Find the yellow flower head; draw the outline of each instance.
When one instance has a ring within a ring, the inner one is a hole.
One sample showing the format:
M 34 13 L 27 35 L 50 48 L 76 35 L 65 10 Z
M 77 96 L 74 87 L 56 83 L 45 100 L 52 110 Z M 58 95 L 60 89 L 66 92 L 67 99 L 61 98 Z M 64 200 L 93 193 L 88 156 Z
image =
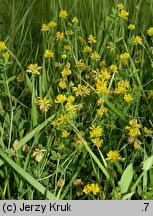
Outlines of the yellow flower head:
M 19 75 L 18 74 L 16 78 L 19 83 L 22 83 L 24 80 L 24 76 L 20 74 Z
M 132 96 L 129 94 L 125 94 L 124 96 L 124 100 L 128 103 L 132 100 L 133 100 Z
M 35 102 L 35 104 L 39 106 L 40 110 L 44 111 L 42 112 L 47 112 L 48 111 L 50 106 L 52 105 L 50 105 L 50 101 L 51 100 L 47 99 L 46 95 L 44 98 L 40 97 L 37 98 Z
M 74 102 L 75 98 L 75 97 L 71 95 L 69 97 L 68 95 L 67 102 L 73 103 L 71 102 Z
M 58 31 L 55 36 L 56 40 L 59 41 L 63 41 L 64 39 L 64 33 L 59 31 Z
M 1 41 L 0 42 L 0 51 L 3 50 L 5 50 L 7 48 L 5 44 L 5 42 Z
M 43 23 L 41 29 L 41 31 L 49 31 L 49 26 L 47 24 Z
M 49 58 L 54 57 L 54 52 L 52 52 L 52 51 L 47 49 L 46 51 L 45 49 L 44 56 L 45 58 Z
M 74 31 L 70 29 L 69 29 L 65 31 L 65 35 L 73 35 L 74 33 Z
M 96 93 L 102 93 L 107 94 L 108 93 L 107 82 L 102 80 L 98 80 L 95 85 L 96 85 Z
M 112 161 L 115 162 L 113 161 L 118 161 L 120 158 L 118 151 L 114 150 L 113 152 L 112 150 L 107 153 L 108 158 L 107 159 Z
M 123 19 L 129 19 L 127 18 L 129 14 L 127 11 L 123 10 L 121 10 L 118 14 L 119 17 Z
M 10 55 L 9 52 L 4 52 L 2 55 L 4 59 L 9 59 Z
M 135 29 L 135 25 L 131 24 L 129 24 L 128 27 L 128 29 L 132 31 L 133 30 Z
M 100 186 L 96 183 L 91 183 L 93 184 L 88 184 L 84 186 L 83 192 L 86 194 L 93 193 L 95 195 L 96 195 L 101 192 L 101 190 Z
M 141 126 L 138 124 L 136 119 L 131 120 L 129 122 L 130 126 L 126 126 L 125 129 L 127 129 L 129 132 L 129 136 L 133 137 L 141 135 L 141 133 L 139 129 Z
M 88 53 L 92 52 L 92 47 L 88 46 L 84 46 L 86 47 L 83 47 L 83 51 L 84 53 Z
M 72 20 L 73 23 L 78 23 L 78 20 L 75 16 Z
M 114 73 L 115 73 L 119 72 L 116 70 L 118 70 L 117 66 L 113 64 L 113 65 L 110 66 L 110 70 Z
M 123 4 L 117 4 L 117 8 L 122 9 L 124 8 Z
M 67 54 L 63 54 L 61 55 L 62 59 L 66 59 L 67 58 Z
M 89 85 L 84 85 L 78 84 L 78 86 L 76 87 L 72 87 L 72 91 L 75 92 L 76 97 L 81 96 L 87 97 L 85 96 L 90 95 L 91 90 L 90 89 L 88 86 Z
M 76 62 L 76 67 L 79 68 L 84 67 L 85 66 L 83 60 L 81 59 L 77 61 Z
M 34 75 L 39 75 L 40 74 L 39 70 L 43 67 L 39 67 L 38 64 L 30 64 L 28 67 L 28 68 L 27 72 L 32 73 Z
M 71 50 L 72 48 L 72 46 L 68 45 L 64 45 L 64 49 L 67 50 Z
M 46 25 L 51 28 L 58 26 L 57 25 L 57 23 L 53 21 L 51 21 Z
M 64 103 L 67 99 L 65 95 L 61 94 L 60 94 L 56 97 L 55 102 L 56 103 Z
M 91 56 L 91 60 L 96 60 L 96 61 L 100 60 L 100 56 L 95 50 L 92 54 L 91 52 L 90 58 Z
M 66 130 L 65 129 L 62 133 L 61 137 L 64 138 L 69 138 L 67 137 L 71 134 Z
M 92 36 L 94 35 L 89 35 L 88 40 L 88 41 L 90 44 L 95 43 L 97 42 L 96 37 Z
M 62 77 L 65 77 L 71 74 L 73 72 L 68 68 L 64 68 L 62 72 L 61 71 Z
M 136 36 L 135 39 L 135 41 L 134 41 L 136 45 L 139 44 L 141 45 L 142 43 L 142 38 L 138 36 Z
M 153 36 L 153 27 L 150 27 L 147 31 L 147 33 L 149 36 Z
M 62 18 L 67 18 L 68 14 L 66 10 L 61 10 L 59 13 L 59 17 Z
M 90 133 L 90 137 L 91 139 L 94 138 L 99 138 L 102 134 L 103 130 L 102 132 L 102 128 L 99 127 L 101 126 L 97 126 L 97 127 L 93 125 L 90 129 L 91 129 Z
M 151 90 L 148 94 L 148 99 L 149 99 L 153 98 L 153 90 Z

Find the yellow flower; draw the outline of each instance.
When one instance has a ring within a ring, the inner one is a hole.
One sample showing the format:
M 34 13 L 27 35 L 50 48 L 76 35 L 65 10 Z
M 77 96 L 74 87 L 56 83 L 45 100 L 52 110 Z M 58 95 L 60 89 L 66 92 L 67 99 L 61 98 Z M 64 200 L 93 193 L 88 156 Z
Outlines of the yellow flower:
M 72 20 L 73 23 L 78 23 L 78 20 L 75 16 Z
M 148 99 L 149 99 L 153 98 L 153 90 L 151 90 L 148 94 Z
M 66 59 L 67 58 L 67 54 L 63 54 L 61 55 L 62 59 Z
M 72 46 L 68 45 L 64 45 L 64 49 L 67 50 L 71 50 L 72 48 Z
M 113 152 L 112 150 L 107 153 L 108 158 L 107 159 L 112 161 L 115 162 L 113 161 L 118 161 L 120 158 L 118 151 L 114 150 Z
M 153 36 L 153 27 L 150 27 L 147 31 L 147 33 L 149 36 Z
M 129 88 L 130 86 L 129 81 L 125 80 L 126 81 L 122 80 L 118 82 L 117 87 L 115 90 L 115 93 L 118 94 L 123 94 L 124 93 L 125 95 L 126 91 L 126 88 Z
M 64 33 L 59 31 L 58 31 L 55 36 L 55 37 L 57 41 L 61 41 L 64 40 Z
M 76 105 L 75 107 L 72 103 L 68 102 L 67 102 L 65 106 L 65 107 L 67 110 L 69 114 L 74 114 L 76 111 Z
M 111 76 L 107 69 L 106 68 L 103 70 L 101 70 L 100 74 L 101 74 L 103 79 L 105 80 L 109 80 L 111 77 Z
M 73 35 L 74 34 L 73 30 L 69 30 L 71 29 L 65 31 L 65 35 Z
M 83 37 L 81 36 L 78 37 L 78 38 L 81 43 L 85 42 L 84 41 Z
M 5 42 L 1 41 L 0 42 L 0 51 L 3 50 L 5 50 L 7 48 L 5 44 Z
M 123 4 L 117 4 L 117 8 L 122 9 L 124 8 Z
M 71 95 L 69 97 L 68 95 L 67 102 L 73 103 L 71 102 L 74 102 L 75 98 L 75 97 Z
M 52 51 L 47 49 L 46 51 L 45 49 L 44 56 L 46 58 L 54 57 L 54 52 L 52 52 Z
M 117 66 L 113 64 L 113 65 L 110 66 L 110 70 L 114 73 L 115 73 L 119 72 L 116 70 L 118 70 Z
M 134 30 L 135 29 L 135 25 L 131 24 L 129 24 L 128 27 L 129 30 Z
M 28 67 L 28 68 L 27 72 L 32 73 L 34 75 L 39 75 L 40 74 L 39 70 L 43 67 L 39 67 L 38 64 L 30 64 Z
M 123 10 L 121 10 L 118 14 L 118 15 L 120 18 L 127 19 L 127 17 L 129 14 L 127 11 Z
M 20 74 L 16 77 L 16 78 L 19 83 L 22 83 L 24 80 L 24 76 Z
M 94 35 L 89 35 L 88 40 L 88 41 L 90 44 L 95 43 L 97 42 L 96 37 L 92 36 Z
M 72 87 L 72 91 L 75 92 L 76 97 L 80 96 L 84 96 L 84 97 L 88 95 L 90 95 L 90 90 L 87 84 L 86 86 L 84 85 L 78 84 L 78 86 L 76 87 Z
M 90 133 L 90 137 L 91 139 L 94 138 L 99 138 L 102 134 L 102 128 L 99 127 L 101 126 L 97 126 L 97 127 L 93 125 L 90 129 L 91 129 Z
M 100 67 L 106 67 L 106 62 L 107 61 L 103 60 L 99 63 Z
M 67 137 L 71 134 L 66 130 L 65 129 L 62 133 L 61 137 L 64 138 L 69 138 Z
M 10 55 L 8 52 L 5 52 L 2 54 L 3 58 L 8 59 L 9 59 Z
M 137 120 L 135 119 L 129 121 L 130 126 L 126 126 L 125 129 L 129 131 L 129 136 L 133 137 L 141 135 L 141 133 L 139 129 L 141 127 L 138 123 L 137 125 Z
M 56 103 L 64 103 L 67 99 L 65 95 L 61 94 L 60 94 L 56 97 L 55 102 Z
M 104 113 L 108 111 L 107 108 L 103 107 L 104 108 L 97 109 L 98 114 L 102 117 L 104 114 Z
M 49 26 L 47 24 L 43 23 L 41 29 L 41 31 L 48 31 L 49 30 Z
M 57 23 L 53 21 L 51 21 L 46 25 L 51 28 L 57 26 Z
M 107 94 L 108 93 L 107 82 L 102 80 L 98 80 L 95 85 L 96 85 L 96 93 L 102 93 Z
M 128 65 L 128 59 L 130 57 L 130 54 L 129 53 L 126 54 L 126 53 L 124 53 L 120 55 L 117 55 L 117 57 L 116 57 L 118 61 L 119 61 L 125 65 Z M 129 55 L 129 56 L 128 56 Z
M 136 45 L 139 44 L 141 45 L 142 43 L 142 38 L 138 36 L 136 36 L 135 39 L 135 41 L 134 41 Z
M 61 10 L 59 13 L 59 17 L 62 18 L 67 18 L 68 14 L 66 10 Z
M 132 96 L 129 94 L 125 94 L 124 96 L 124 100 L 129 103 L 132 99 L 133 100 Z
M 82 60 L 81 58 L 79 61 L 76 61 L 76 67 L 79 68 L 80 68 L 85 66 L 83 61 Z
M 96 195 L 101 192 L 101 189 L 97 183 L 91 183 L 93 184 L 88 184 L 84 186 L 83 192 L 86 194 L 93 193 L 95 195 Z
M 97 139 L 92 139 L 92 142 L 99 148 L 102 146 L 103 142 L 103 140 L 102 140 L 98 138 L 99 139 L 95 138 Z
M 95 51 L 90 55 L 92 56 L 90 56 L 92 60 L 96 60 L 96 61 L 100 60 L 100 55 Z
M 67 88 L 66 79 L 65 77 L 61 79 L 58 85 L 59 85 L 60 88 L 65 89 Z
M 52 105 L 48 104 L 51 102 L 49 101 L 51 100 L 47 99 L 46 95 L 44 98 L 38 97 L 35 102 L 35 104 L 39 106 L 40 110 L 44 111 L 42 112 L 47 112 L 48 111 L 50 106 Z
M 63 78 L 64 77 L 65 77 L 71 74 L 72 72 L 70 69 L 66 68 L 65 67 L 61 73 Z
M 84 53 L 88 53 L 92 52 L 92 47 L 88 46 L 84 46 L 86 47 L 83 47 L 83 51 Z

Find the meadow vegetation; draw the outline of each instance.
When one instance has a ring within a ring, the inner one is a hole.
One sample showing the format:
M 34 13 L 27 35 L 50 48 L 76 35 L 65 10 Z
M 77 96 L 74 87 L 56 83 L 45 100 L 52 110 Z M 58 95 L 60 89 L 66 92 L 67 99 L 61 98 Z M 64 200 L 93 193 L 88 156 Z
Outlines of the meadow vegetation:
M 0 16 L 0 199 L 35 199 L 102 200 L 153 199 L 153 194 L 153 21 L 153 0 L 41 0 L 0 0 L 1 7 Z

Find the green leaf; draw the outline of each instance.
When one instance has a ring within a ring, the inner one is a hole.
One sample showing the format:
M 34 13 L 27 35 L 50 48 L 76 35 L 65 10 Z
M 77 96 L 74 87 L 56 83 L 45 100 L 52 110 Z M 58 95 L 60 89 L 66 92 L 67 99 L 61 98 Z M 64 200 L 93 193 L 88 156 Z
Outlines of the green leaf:
M 122 175 L 121 179 L 118 183 L 120 187 L 121 193 L 123 194 L 127 193 L 128 190 L 133 177 L 133 167 L 131 162 L 124 171 Z
M 123 196 L 122 199 L 123 200 L 131 199 L 131 198 L 135 192 L 130 192 L 132 193 L 129 193 Z
M 0 155 L 14 170 L 21 176 L 32 186 L 37 190 L 44 195 L 46 195 L 46 198 L 50 200 L 54 200 L 57 199 L 50 191 L 46 190 L 46 188 L 35 179 L 28 173 L 24 170 L 11 159 L 0 149 Z
M 143 166 L 143 170 L 147 171 L 152 168 L 153 164 L 153 156 L 149 157 L 144 163 Z

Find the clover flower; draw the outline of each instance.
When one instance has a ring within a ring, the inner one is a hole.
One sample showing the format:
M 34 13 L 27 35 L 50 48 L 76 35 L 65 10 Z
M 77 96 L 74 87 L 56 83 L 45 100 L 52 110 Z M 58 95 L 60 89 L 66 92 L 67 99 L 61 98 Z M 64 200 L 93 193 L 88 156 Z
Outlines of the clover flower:
M 101 190 L 100 186 L 96 183 L 93 183 L 85 185 L 83 191 L 86 195 L 90 193 L 94 193 L 92 194 L 96 195 L 101 192 Z
M 66 10 L 61 10 L 59 13 L 59 17 L 62 18 L 67 18 L 68 14 Z
M 53 58 L 54 56 L 54 52 L 52 52 L 52 51 L 47 49 L 46 51 L 45 49 L 44 56 L 46 58 Z
M 110 160 L 114 162 L 114 161 L 118 161 L 120 158 L 118 151 L 114 150 L 113 152 L 112 150 L 108 152 L 107 155 L 108 156 L 107 160 Z
M 38 66 L 37 62 L 36 64 L 30 64 L 28 67 L 28 68 L 27 72 L 32 73 L 34 75 L 40 75 L 40 74 L 39 70 L 43 67 Z
M 125 20 L 129 19 L 127 18 L 129 14 L 126 10 L 121 10 L 118 14 L 119 17 L 123 19 L 127 19 Z
M 42 112 L 47 112 L 49 109 L 51 105 L 50 106 L 50 101 L 51 100 L 47 99 L 46 95 L 44 98 L 40 97 L 37 98 L 35 102 L 35 104 L 39 106 L 40 110 L 44 111 Z
M 5 44 L 5 42 L 1 41 L 0 42 L 0 51 L 3 50 L 5 50 L 7 48 Z

